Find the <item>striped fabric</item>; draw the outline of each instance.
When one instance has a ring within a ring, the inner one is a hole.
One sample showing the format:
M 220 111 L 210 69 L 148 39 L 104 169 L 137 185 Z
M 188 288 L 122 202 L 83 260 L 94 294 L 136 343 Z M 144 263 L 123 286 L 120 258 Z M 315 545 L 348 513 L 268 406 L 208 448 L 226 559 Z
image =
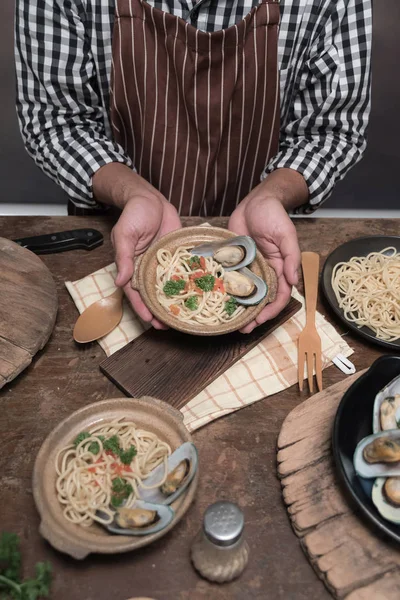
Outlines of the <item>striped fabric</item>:
M 277 71 L 277 28 L 279 21 L 279 6 L 276 0 L 264 0 L 237 25 L 211 33 L 201 31 L 172 15 L 155 9 L 140 0 L 117 0 L 117 6 L 113 45 L 113 65 L 111 94 L 111 120 L 117 140 L 132 159 L 139 173 L 172 201 L 181 215 L 229 215 L 258 182 L 265 166 L 277 152 L 279 132 L 279 93 Z
M 113 141 L 109 117 L 112 46 L 115 0 L 16 0 L 16 35 L 17 109 L 22 135 L 29 153 L 43 171 L 62 186 L 77 207 L 96 208 L 91 189 L 92 176 L 102 165 L 115 161 L 133 165 L 120 144 Z M 262 177 L 278 167 L 292 168 L 303 174 L 310 189 L 310 202 L 300 210 L 311 211 L 318 207 L 330 194 L 335 184 L 360 159 L 366 144 L 365 136 L 370 104 L 370 59 L 372 28 L 372 0 L 280 0 L 281 20 L 278 45 L 278 61 L 280 73 L 281 122 L 279 152 L 267 165 Z M 180 17 L 201 31 L 213 32 L 239 23 L 260 0 L 148 0 L 149 5 Z M 136 121 L 141 116 L 133 113 L 132 118 Z

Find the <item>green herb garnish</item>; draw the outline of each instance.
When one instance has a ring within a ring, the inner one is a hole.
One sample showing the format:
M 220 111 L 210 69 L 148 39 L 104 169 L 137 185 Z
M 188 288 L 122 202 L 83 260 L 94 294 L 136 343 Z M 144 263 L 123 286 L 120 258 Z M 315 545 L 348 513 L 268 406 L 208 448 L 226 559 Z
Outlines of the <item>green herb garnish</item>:
M 235 298 L 231 297 L 225 302 L 225 306 L 224 308 L 225 312 L 230 316 L 234 313 L 237 307 L 237 302 Z
M 193 311 L 194 309 L 195 311 L 198 307 L 198 300 L 197 296 L 190 296 L 190 297 L 186 299 L 184 303 L 187 308 Z
M 121 451 L 119 456 L 122 463 L 129 466 L 137 452 L 136 447 L 132 445 L 131 445 L 129 449 L 125 451 Z
M 170 297 L 171 296 L 179 294 L 185 288 L 186 282 L 184 279 L 180 279 L 176 281 L 172 280 L 168 280 L 165 284 L 163 288 L 165 295 Z
M 189 259 L 188 264 L 191 269 L 194 270 L 197 268 L 200 268 L 200 257 L 196 255 L 194 255 Z
M 209 274 L 195 279 L 195 283 L 197 287 L 206 292 L 212 291 L 214 287 L 215 283 L 215 276 Z
M 100 446 L 98 442 L 94 441 L 95 442 L 90 443 L 88 447 L 88 451 L 94 454 L 98 454 L 100 451 Z M 100 435 L 98 436 L 94 436 L 96 437 L 104 443 L 105 437 Z
M 118 437 L 117 435 L 113 435 L 113 436 L 107 439 L 103 444 L 104 449 L 105 451 L 109 451 L 118 456 L 121 450 L 119 443 Z
M 112 506 L 117 507 L 121 506 L 123 503 L 129 496 L 133 491 L 132 487 L 124 478 L 118 477 L 112 480 L 112 489 L 111 502 Z
M 73 446 L 74 445 L 76 449 L 78 445 L 84 440 L 92 436 L 91 435 L 89 432 L 84 432 L 86 431 L 79 433 L 78 435 L 73 442 Z
M 23 581 L 20 576 L 21 562 L 21 554 L 19 550 L 19 539 L 17 535 L 13 533 L 3 532 L 0 538 L 0 598 L 7 600 L 13 599 L 24 600 L 36 600 L 40 598 L 47 598 L 50 592 L 51 576 L 51 564 L 40 562 L 35 565 L 35 577 Z

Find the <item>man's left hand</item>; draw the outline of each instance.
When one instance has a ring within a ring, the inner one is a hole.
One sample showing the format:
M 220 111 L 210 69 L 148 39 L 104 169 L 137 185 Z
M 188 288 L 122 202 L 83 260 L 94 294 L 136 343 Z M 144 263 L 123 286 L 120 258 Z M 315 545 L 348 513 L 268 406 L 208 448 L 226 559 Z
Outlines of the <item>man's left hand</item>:
M 261 252 L 275 272 L 278 280 L 278 286 L 276 299 L 265 307 L 254 321 L 241 330 L 244 333 L 249 333 L 257 326 L 277 316 L 290 300 L 292 286 L 298 284 L 298 272 L 301 257 L 295 228 L 281 202 L 273 197 L 263 197 L 256 188 L 250 195 L 241 202 L 231 216 L 227 228 L 239 235 L 248 235 L 253 238 Z

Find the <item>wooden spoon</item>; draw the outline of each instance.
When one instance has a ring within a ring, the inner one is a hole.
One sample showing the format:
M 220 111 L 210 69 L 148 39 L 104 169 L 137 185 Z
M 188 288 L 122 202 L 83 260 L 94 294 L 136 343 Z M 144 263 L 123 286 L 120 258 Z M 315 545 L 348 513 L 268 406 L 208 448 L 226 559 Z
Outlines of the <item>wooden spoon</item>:
M 79 317 L 75 325 L 73 333 L 74 340 L 79 343 L 87 343 L 97 340 L 111 332 L 119 323 L 122 317 L 123 311 L 123 288 L 118 288 L 114 293 L 97 301 L 88 307 Z

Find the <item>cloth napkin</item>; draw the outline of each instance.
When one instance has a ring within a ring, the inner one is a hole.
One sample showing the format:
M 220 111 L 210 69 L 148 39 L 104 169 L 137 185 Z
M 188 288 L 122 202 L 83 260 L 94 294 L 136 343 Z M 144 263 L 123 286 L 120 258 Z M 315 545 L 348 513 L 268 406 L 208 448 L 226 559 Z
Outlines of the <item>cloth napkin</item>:
M 188 430 L 193 431 L 216 419 L 268 396 L 288 388 L 297 382 L 297 339 L 305 324 L 304 298 L 294 289 L 292 296 L 304 304 L 302 308 L 290 319 L 274 331 L 181 409 Z M 65 284 L 80 313 L 94 302 L 113 293 L 115 289 L 116 265 L 113 263 L 79 280 L 73 282 L 67 281 Z M 142 334 L 149 326 L 141 321 L 128 303 L 124 301 L 123 317 L 118 327 L 98 342 L 108 357 Z M 354 353 L 352 349 L 321 314 L 317 312 L 316 319 L 316 326 L 321 338 L 322 346 L 322 363 L 324 368 L 330 365 L 333 358 L 339 353 L 347 357 Z

